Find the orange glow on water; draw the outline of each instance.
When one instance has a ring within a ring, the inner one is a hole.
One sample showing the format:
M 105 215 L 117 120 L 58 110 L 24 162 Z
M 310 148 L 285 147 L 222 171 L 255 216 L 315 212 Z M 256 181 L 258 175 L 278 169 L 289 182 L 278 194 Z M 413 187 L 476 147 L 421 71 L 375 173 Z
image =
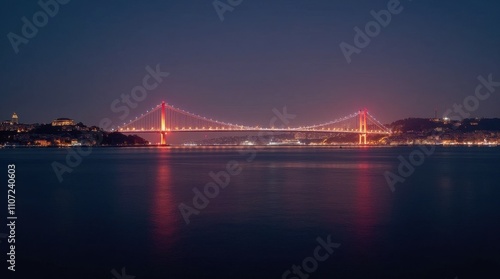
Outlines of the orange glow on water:
M 164 162 L 163 162 L 156 165 L 155 183 L 154 187 L 151 218 L 151 223 L 153 227 L 153 237 L 155 245 L 154 249 L 160 252 L 168 250 L 175 241 L 175 235 L 178 229 L 178 215 L 172 194 L 172 178 L 169 164 Z M 170 149 L 161 149 L 162 153 L 166 152 L 170 153 Z

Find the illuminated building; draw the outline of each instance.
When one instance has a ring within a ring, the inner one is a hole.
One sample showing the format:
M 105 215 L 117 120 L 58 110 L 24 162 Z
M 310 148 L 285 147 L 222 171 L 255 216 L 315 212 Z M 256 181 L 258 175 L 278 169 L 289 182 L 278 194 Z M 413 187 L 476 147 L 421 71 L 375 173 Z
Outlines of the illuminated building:
M 52 126 L 70 126 L 75 125 L 73 120 L 68 118 L 59 118 L 52 121 Z
M 19 122 L 19 120 L 17 114 L 14 112 L 12 116 L 12 118 L 11 123 L 14 124 L 18 124 Z
M 48 140 L 42 139 L 37 139 L 39 140 L 35 140 L 35 145 L 42 146 L 49 146 L 51 144 Z

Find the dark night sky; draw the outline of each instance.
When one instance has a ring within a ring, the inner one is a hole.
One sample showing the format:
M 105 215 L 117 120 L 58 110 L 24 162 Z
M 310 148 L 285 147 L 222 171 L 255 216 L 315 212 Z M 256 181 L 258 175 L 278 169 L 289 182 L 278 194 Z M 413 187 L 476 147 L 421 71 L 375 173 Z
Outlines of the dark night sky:
M 436 106 L 440 112 L 474 93 L 478 76 L 493 73 L 493 80 L 500 80 L 500 5 L 498 1 L 436 1 L 426 0 L 402 1 L 403 12 L 393 16 L 390 24 L 359 54 L 352 55 L 352 64 L 347 63 L 339 47 L 342 41 L 353 44 L 354 26 L 364 27 L 372 18 L 369 11 L 387 8 L 387 0 L 354 1 L 350 0 L 245 0 L 231 12 L 225 13 L 225 20 L 221 22 L 210 0 L 146 1 L 70 1 L 25 45 L 19 45 L 19 54 L 15 53 L 7 37 L 9 31 L 21 35 L 22 16 L 30 18 L 41 9 L 35 1 L 3 0 L 1 7 L 1 40 L 0 87 L 1 92 L 0 119 L 8 119 L 15 110 L 23 123 L 48 122 L 57 117 L 69 117 L 87 124 L 97 124 L 100 119 L 107 117 L 118 123 L 118 114 L 111 111 L 110 104 L 122 94 L 129 94 L 131 89 L 142 82 L 146 66 L 160 64 L 162 70 L 171 74 L 129 114 L 132 118 L 164 100 L 184 109 L 221 120 L 251 125 L 267 125 L 272 115 L 271 109 L 287 106 L 289 112 L 298 115 L 294 122 L 298 125 L 324 122 L 366 107 L 384 123 L 407 117 L 432 117 Z M 500 88 L 486 100 L 472 116 L 499 117 Z

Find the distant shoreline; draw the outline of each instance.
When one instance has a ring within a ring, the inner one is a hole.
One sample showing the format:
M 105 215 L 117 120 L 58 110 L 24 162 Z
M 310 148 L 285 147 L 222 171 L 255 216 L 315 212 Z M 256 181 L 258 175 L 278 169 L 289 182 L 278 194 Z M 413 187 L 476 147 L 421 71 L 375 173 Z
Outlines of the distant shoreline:
M 154 144 L 146 144 L 144 145 L 113 145 L 91 146 L 32 146 L 21 145 L 11 146 L 0 146 L 0 149 L 28 149 L 32 148 L 39 149 L 59 149 L 78 148 L 76 147 L 85 148 L 91 147 L 94 148 L 158 148 L 164 147 L 188 149 L 207 148 L 268 148 L 272 149 L 287 148 L 325 148 L 344 149 L 367 148 L 377 148 L 388 147 L 386 148 L 402 147 L 431 146 L 452 148 L 457 147 L 474 147 L 485 148 L 500 147 L 497 145 L 481 145 L 475 144 L 471 145 L 465 144 L 412 144 L 390 145 L 284 145 L 246 145 L 226 144 L 228 145 L 218 144 L 191 145 L 177 144 L 166 145 Z

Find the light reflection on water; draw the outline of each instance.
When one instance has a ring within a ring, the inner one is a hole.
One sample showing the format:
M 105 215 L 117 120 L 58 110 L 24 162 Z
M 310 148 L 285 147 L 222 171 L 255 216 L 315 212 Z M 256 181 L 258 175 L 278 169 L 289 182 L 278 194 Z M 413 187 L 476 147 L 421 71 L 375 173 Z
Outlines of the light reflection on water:
M 153 245 L 161 252 L 169 251 L 170 247 L 176 240 L 175 235 L 179 225 L 179 213 L 176 209 L 176 206 L 171 188 L 175 186 L 172 183 L 171 176 L 173 175 L 170 170 L 170 163 L 164 158 L 160 158 L 155 166 L 151 166 L 156 169 L 156 174 L 154 178 L 153 191 L 152 209 L 150 215 L 151 221 L 153 225 Z
M 499 150 L 471 149 L 439 149 L 392 194 L 383 175 L 386 170 L 397 171 L 397 156 L 409 154 L 411 148 L 341 149 L 311 148 L 259 148 L 253 162 L 246 162 L 247 156 L 237 152 L 242 148 L 171 148 L 97 149 L 60 185 L 48 170 L 53 159 L 64 160 L 64 150 L 23 150 L 15 156 L 24 173 L 19 180 L 24 185 L 19 207 L 24 211 L 22 232 L 38 232 L 23 235 L 24 246 L 20 248 L 26 262 L 40 268 L 75 266 L 100 278 L 107 276 L 96 271 L 109 264 L 114 267 L 125 266 L 138 278 L 245 278 L 238 275 L 243 270 L 247 278 L 279 278 L 283 271 L 307 256 L 314 247 L 315 237 L 329 235 L 342 245 L 337 254 L 319 268 L 314 278 L 325 278 L 337 273 L 338 278 L 381 277 L 393 274 L 426 277 L 430 274 L 443 274 L 465 267 L 487 269 L 500 247 L 496 240 L 499 232 L 500 197 L 498 164 Z M 207 173 L 222 171 L 229 160 L 237 160 L 242 168 L 241 174 L 231 177 L 230 184 L 197 215 L 191 215 L 192 224 L 186 226 L 177 206 L 181 203 L 192 204 L 193 186 L 202 189 L 211 179 Z M 54 247 L 39 238 L 57 236 L 61 244 Z M 30 160 L 34 155 L 37 159 L 36 163 Z M 49 229 L 45 224 L 56 224 Z

